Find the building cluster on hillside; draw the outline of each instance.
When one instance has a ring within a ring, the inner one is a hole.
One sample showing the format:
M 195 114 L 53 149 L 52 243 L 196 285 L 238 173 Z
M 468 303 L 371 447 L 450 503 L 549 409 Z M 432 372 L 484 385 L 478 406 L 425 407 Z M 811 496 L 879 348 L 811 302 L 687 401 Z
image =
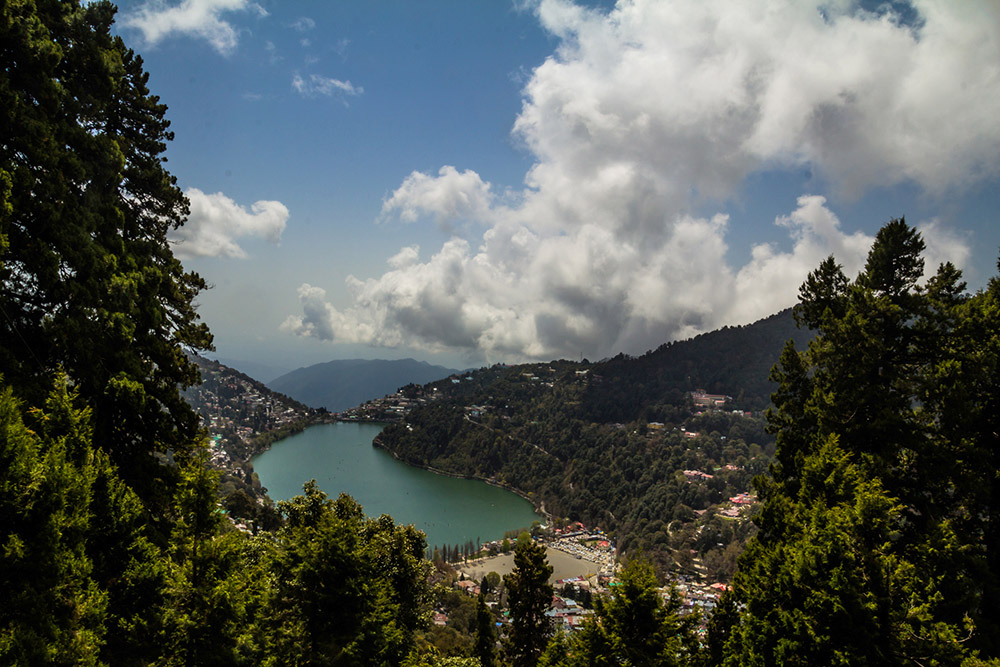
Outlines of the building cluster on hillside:
M 555 627 L 561 627 L 566 630 L 574 630 L 580 628 L 584 621 L 594 614 L 593 610 L 585 608 L 577 600 L 564 596 L 554 595 L 549 609 L 546 614 L 552 621 Z M 568 585 L 573 586 L 579 590 L 585 590 L 589 591 L 590 585 L 587 580 L 578 577 L 569 579 L 560 580 L 556 582 L 556 589 Z
M 268 391 L 261 391 L 255 382 L 243 378 L 238 375 L 214 369 L 202 368 L 203 383 L 199 389 L 197 398 L 192 401 L 193 406 L 201 415 L 205 426 L 213 433 L 230 431 L 236 436 L 245 440 L 258 433 L 278 428 L 310 416 L 313 411 L 305 407 L 297 408 Z
M 214 434 L 210 439 L 209 446 L 210 462 L 212 466 L 218 469 L 228 469 L 232 463 L 232 459 L 222 443 L 222 436 L 218 434 Z
M 184 396 L 195 411 L 201 416 L 203 425 L 210 432 L 209 453 L 213 467 L 249 484 L 249 459 L 253 454 L 252 441 L 256 435 L 283 428 L 314 417 L 317 412 L 272 392 L 245 375 L 203 357 L 194 357 L 201 371 L 202 383 L 185 391 Z
M 544 526 L 540 527 L 541 532 L 533 538 L 536 543 L 559 550 L 594 566 L 588 576 L 578 576 L 557 580 L 554 587 L 558 594 L 553 595 L 552 602 L 546 614 L 555 624 L 568 630 L 578 628 L 585 618 L 594 613 L 571 595 L 582 595 L 586 601 L 593 595 L 609 594 L 611 585 L 616 581 L 616 547 L 600 528 L 589 528 L 580 522 L 574 522 L 564 527 L 551 530 Z M 471 596 L 479 596 L 480 584 L 472 579 L 455 581 L 453 586 Z M 502 539 L 482 545 L 483 551 L 493 554 L 499 553 L 503 544 Z M 435 622 L 444 625 L 448 617 L 439 611 L 435 616 Z M 508 622 L 506 616 L 502 616 L 502 622 Z M 495 606 L 496 602 L 490 602 L 490 606 Z
M 691 392 L 690 396 L 696 408 L 711 409 L 718 409 L 724 407 L 727 402 L 733 399 L 725 395 L 713 394 L 708 394 L 702 388 Z
M 754 495 L 743 492 L 729 498 L 729 505 L 719 511 L 719 515 L 726 518 L 735 519 L 748 515 L 758 500 Z
M 423 405 L 436 398 L 435 394 L 414 396 L 408 396 L 401 392 L 397 392 L 380 398 L 370 400 L 359 406 L 337 413 L 336 418 L 343 421 L 363 421 L 396 422 L 403 421 L 410 411 L 416 407 Z
M 359 406 L 345 410 L 335 415 L 337 419 L 344 421 L 360 421 L 401 422 L 415 408 L 448 396 L 454 396 L 452 389 L 470 382 L 475 382 L 477 378 L 473 374 L 461 373 L 424 386 L 410 385 L 383 397 L 370 400 Z M 585 384 L 593 380 L 599 380 L 598 376 L 591 376 L 589 370 L 575 370 L 570 374 L 549 366 L 539 366 L 522 372 L 513 379 L 552 388 L 559 383 Z M 490 413 L 499 412 L 501 417 L 508 418 L 503 413 L 508 406 L 494 406 L 483 404 L 471 404 L 464 407 L 468 419 L 476 420 Z M 494 369 L 507 367 L 499 363 Z
M 707 584 L 687 575 L 679 575 L 671 582 L 682 600 L 681 614 L 687 614 L 698 612 L 702 613 L 702 623 L 703 627 L 708 616 L 715 607 L 721 594 L 729 589 L 728 585 L 720 583 Z M 661 593 L 666 598 L 670 592 L 670 585 L 661 589 Z
M 583 603 L 574 596 L 589 601 L 595 595 L 610 595 L 620 582 L 615 573 L 614 548 L 600 533 L 585 531 L 571 532 L 573 528 L 565 531 L 562 537 L 538 541 L 578 556 L 601 564 L 601 573 L 596 575 L 570 577 L 556 581 L 554 587 L 556 592 L 546 613 L 555 627 L 570 631 L 578 629 L 594 613 L 589 602 Z M 701 622 L 700 631 L 704 631 L 706 622 L 722 593 L 729 589 L 729 585 L 720 583 L 705 583 L 695 576 L 677 575 L 666 585 L 659 589 L 659 594 L 668 602 L 673 594 L 679 596 L 681 602 L 680 615 L 699 613 Z M 461 579 L 453 583 L 453 587 L 472 597 L 477 597 L 480 592 L 480 583 L 470 579 Z M 433 623 L 440 625 L 447 625 L 448 615 L 439 609 L 434 614 Z M 580 540 L 590 543 L 596 541 L 596 545 L 584 547 Z M 502 624 L 510 621 L 504 613 L 500 618 Z M 490 607 L 495 607 L 498 602 L 488 601 Z
M 580 559 L 596 564 L 598 576 L 612 576 L 616 570 L 616 547 L 600 529 L 588 530 L 577 522 L 561 530 L 553 530 L 553 538 L 546 541 L 546 545 Z

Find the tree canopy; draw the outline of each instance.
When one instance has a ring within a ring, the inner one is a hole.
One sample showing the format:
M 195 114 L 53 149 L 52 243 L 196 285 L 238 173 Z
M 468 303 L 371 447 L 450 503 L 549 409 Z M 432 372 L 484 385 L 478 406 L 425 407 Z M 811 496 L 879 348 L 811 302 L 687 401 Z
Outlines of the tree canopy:
M 608 598 L 597 598 L 595 616 L 561 646 L 557 643 L 547 651 L 548 664 L 569 667 L 584 667 L 592 665 L 620 665 L 624 667 L 697 665 L 700 658 L 700 647 L 695 631 L 699 618 L 697 614 L 680 615 L 681 598 L 673 587 L 667 597 L 662 596 L 652 564 L 643 558 L 633 558 L 626 563 L 619 573 L 619 581 Z
M 514 667 L 535 667 L 552 634 L 553 628 L 550 620 L 546 615 L 552 601 L 553 587 L 547 582 L 554 569 L 547 562 L 544 546 L 532 542 L 530 538 L 526 540 L 519 539 L 515 548 L 514 570 L 503 579 L 511 615 L 511 623 L 507 643 L 507 654 Z
M 11 0 L 0 7 L 0 127 L 0 371 L 23 399 L 39 405 L 48 393 L 54 371 L 62 368 L 91 408 L 95 440 L 144 499 L 167 503 L 168 493 L 157 480 L 170 473 L 151 454 L 189 447 L 199 422 L 177 390 L 198 381 L 197 368 L 186 359 L 184 348 L 209 349 L 212 337 L 198 319 L 192 301 L 206 285 L 198 275 L 186 272 L 173 254 L 166 233 L 183 223 L 189 205 L 164 165 L 165 142 L 172 138 L 163 103 L 149 91 L 141 58 L 110 32 L 116 8 L 106 1 L 83 3 L 57 0 Z
M 849 281 L 833 258 L 826 259 L 803 284 L 795 314 L 800 323 L 819 332 L 804 353 L 789 343 L 771 377 L 779 384 L 768 419 L 778 442 L 770 475 L 756 481 L 763 507 L 757 522 L 761 529 L 744 552 L 734 584 L 737 603 L 743 606 L 737 620 L 719 631 L 728 635 L 725 664 L 843 664 L 848 665 L 957 664 L 976 655 L 996 657 L 998 620 L 998 475 L 997 446 L 1000 285 L 995 278 L 984 292 L 969 296 L 957 268 L 946 262 L 922 285 L 924 244 L 918 232 L 899 219 L 880 229 L 861 275 Z

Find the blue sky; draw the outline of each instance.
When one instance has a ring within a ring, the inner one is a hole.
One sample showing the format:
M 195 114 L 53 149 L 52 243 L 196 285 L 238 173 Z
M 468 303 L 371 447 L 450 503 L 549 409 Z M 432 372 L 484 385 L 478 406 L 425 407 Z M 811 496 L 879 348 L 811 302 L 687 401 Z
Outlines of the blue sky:
M 188 224 L 175 237 L 177 254 L 215 287 L 199 297 L 201 315 L 214 332 L 219 356 L 288 368 L 331 359 L 415 357 L 454 366 L 563 357 L 597 359 L 622 351 L 633 354 L 727 324 L 746 324 L 792 304 L 805 274 L 831 253 L 854 274 L 880 224 L 901 214 L 925 233 L 928 267 L 947 259 L 962 267 L 973 290 L 995 274 L 1000 230 L 1000 12 L 993 1 L 876 4 L 686 0 L 576 4 L 568 0 L 529 2 L 251 2 L 247 0 L 132 1 L 120 4 L 117 31 L 144 57 L 152 91 L 165 101 L 176 137 L 167 150 L 168 166 L 193 204 Z

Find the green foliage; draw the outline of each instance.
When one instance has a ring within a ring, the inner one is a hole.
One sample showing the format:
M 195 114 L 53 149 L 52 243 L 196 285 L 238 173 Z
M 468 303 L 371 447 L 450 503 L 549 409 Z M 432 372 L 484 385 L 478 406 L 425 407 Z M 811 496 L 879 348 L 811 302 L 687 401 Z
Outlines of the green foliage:
M 55 413 L 36 412 L 33 416 L 42 434 L 28 428 L 21 417 L 20 407 L 9 387 L 0 392 L 0 588 L 4 593 L 0 611 L 0 662 L 7 664 L 98 664 L 107 596 L 92 579 L 93 564 L 87 553 L 89 522 L 88 508 L 95 470 L 92 454 L 79 446 L 87 439 L 86 413 L 73 409 L 63 381 L 50 401 Z
M 706 667 L 720 667 L 723 663 L 725 656 L 725 648 L 732 633 L 733 627 L 739 622 L 739 611 L 735 602 L 734 595 L 731 589 L 721 595 L 706 624 L 706 632 L 707 636 L 704 655 Z
M 115 9 L 110 3 L 49 0 L 11 0 L 0 5 L 0 106 L 0 232 L 0 309 L 0 371 L 23 399 L 40 406 L 49 390 L 52 373 L 62 367 L 91 410 L 96 444 L 107 453 L 136 492 L 162 510 L 169 502 L 169 471 L 152 454 L 191 445 L 198 419 L 178 394 L 178 386 L 196 383 L 198 373 L 182 352 L 182 346 L 204 349 L 212 344 L 206 327 L 198 323 L 192 300 L 205 285 L 198 275 L 184 272 L 165 236 L 187 215 L 187 202 L 160 158 L 171 135 L 164 107 L 149 91 L 141 59 L 110 31 Z
M 596 424 L 569 417 L 573 409 L 568 403 L 581 397 L 590 376 L 575 373 L 579 365 L 562 362 L 531 367 L 532 377 L 524 366 L 475 372 L 472 377 L 486 386 L 474 391 L 460 384 L 454 397 L 450 394 L 410 413 L 407 424 L 388 425 L 377 442 L 407 463 L 482 478 L 520 490 L 554 517 L 571 517 L 613 535 L 619 549 L 643 551 L 663 566 L 692 548 L 693 534 L 666 530 L 680 504 L 690 508 L 682 517 L 691 521 L 694 509 L 702 510 L 749 489 L 751 477 L 766 470 L 772 437 L 765 432 L 762 418 L 718 412 L 692 417 L 686 407 L 681 421 L 642 431 L 643 424 Z M 742 528 L 729 528 L 725 538 L 701 545 L 711 550 L 738 549 L 747 536 Z M 713 556 L 713 575 L 725 577 L 732 571 L 732 553 Z M 692 482 L 679 473 L 686 468 L 714 473 L 714 479 Z M 486 407 L 482 417 L 465 419 L 465 409 L 470 403 Z M 702 435 L 693 440 L 683 434 L 689 429 Z M 494 378 L 489 381 L 479 376 L 484 373 Z M 544 386 L 543 380 L 551 380 L 552 387 Z M 443 385 L 438 394 L 451 391 Z
M 676 408 L 684 406 L 687 393 L 700 388 L 712 393 L 727 394 L 737 399 L 736 408 L 747 410 L 760 410 L 767 406 L 773 386 L 767 381 L 767 371 L 773 365 L 784 342 L 791 338 L 803 346 L 812 335 L 808 330 L 797 330 L 790 313 L 784 311 L 746 326 L 727 327 L 686 340 L 667 343 L 637 358 L 621 355 L 594 365 L 592 372 L 602 380 L 589 386 L 582 404 L 584 418 L 597 422 L 668 421 L 676 420 Z
M 551 622 L 545 614 L 552 603 L 553 587 L 547 582 L 554 568 L 548 564 L 543 546 L 519 540 L 515 548 L 514 570 L 503 578 L 511 617 L 510 630 L 506 640 L 506 654 L 514 667 L 535 667 L 552 634 Z
M 311 482 L 304 486 L 304 495 L 279 504 L 287 524 L 278 532 L 276 549 L 270 566 L 275 586 L 269 593 L 261 622 L 264 637 L 264 664 L 283 665 L 314 664 L 399 665 L 413 647 L 413 632 L 426 621 L 430 596 L 427 580 L 429 564 L 422 559 L 426 547 L 422 534 L 410 527 L 395 526 L 389 516 L 366 520 L 359 505 L 346 495 L 332 502 Z
M 423 535 L 409 527 L 396 527 L 389 516 L 367 521 L 356 503 L 345 497 L 331 504 L 314 489 L 283 507 L 290 524 L 273 537 L 250 538 L 233 530 L 218 506 L 218 477 L 207 469 L 197 418 L 178 390 L 198 382 L 198 370 L 185 351 L 210 348 L 211 336 L 194 311 L 194 299 L 205 284 L 174 257 L 166 234 L 184 222 L 188 204 L 164 164 L 165 142 L 172 138 L 164 107 L 148 89 L 142 60 L 111 32 L 115 9 L 110 3 L 69 0 L 11 0 L 0 4 L 0 293 L 0 467 L 0 660 L 3 664 L 336 664 L 399 665 L 408 654 L 414 630 L 425 622 L 428 594 Z
M 480 663 L 476 658 L 453 656 L 443 657 L 433 653 L 419 655 L 415 655 L 410 658 L 404 663 L 404 667 L 481 667 Z
M 260 594 L 251 570 L 246 567 L 242 550 L 243 537 L 237 532 L 222 532 L 223 516 L 217 502 L 217 474 L 207 467 L 207 454 L 203 448 L 198 455 L 183 463 L 173 509 L 174 521 L 170 542 L 167 593 L 170 602 L 165 614 L 164 663 L 169 664 L 233 664 L 237 662 L 239 637 L 248 621 L 247 608 Z
M 506 367 L 501 364 L 471 372 L 457 384 L 445 379 L 420 390 L 436 399 L 410 412 L 405 424 L 390 424 L 375 441 L 406 463 L 484 479 L 519 491 L 554 518 L 569 517 L 610 533 L 621 551 L 643 551 L 661 567 L 688 567 L 696 529 L 667 530 L 672 518 L 691 524 L 694 510 L 704 510 L 750 488 L 751 479 L 768 468 L 773 437 L 765 431 L 763 419 L 721 410 L 693 416 L 688 392 L 700 387 L 736 395 L 739 407 L 764 406 L 772 386 L 766 374 L 789 336 L 805 342 L 812 334 L 797 330 L 790 310 L 749 326 L 729 328 L 663 347 L 636 359 L 621 356 L 595 365 L 562 361 Z M 750 535 L 740 526 L 718 541 L 702 544 L 713 576 L 727 581 L 735 566 L 735 554 Z M 692 481 L 679 474 L 687 468 L 714 474 L 712 480 Z M 692 440 L 684 431 L 700 434 Z
M 757 519 L 760 530 L 743 555 L 735 582 L 736 602 L 744 606 L 738 622 L 721 621 L 711 648 L 716 662 L 724 640 L 727 665 L 754 664 L 959 664 L 977 649 L 990 659 L 996 656 L 998 556 L 997 388 L 1000 341 L 996 324 L 998 283 L 993 280 L 988 291 L 969 297 L 957 268 L 945 263 L 922 287 L 916 284 L 923 270 L 921 237 L 901 220 L 893 220 L 879 232 L 863 273 L 848 282 L 832 258 L 823 262 L 802 287 L 795 317 L 819 333 L 803 354 L 789 343 L 771 377 L 779 383 L 768 420 L 778 439 L 771 475 L 756 482 L 763 507 Z
M 596 614 L 594 620 L 588 622 L 583 630 L 570 640 L 565 663 L 570 666 L 583 665 L 618 665 L 636 667 L 647 665 L 697 665 L 700 654 L 699 642 L 695 633 L 698 615 L 680 616 L 681 599 L 673 588 L 666 600 L 661 596 L 652 564 L 645 560 L 636 558 L 628 561 L 620 573 L 620 585 L 615 586 L 609 599 L 598 598 L 595 606 Z
M 117 475 L 106 454 L 93 447 L 89 409 L 76 407 L 77 396 L 60 376 L 43 410 L 28 411 L 28 426 L 10 387 L 0 393 L 0 587 L 5 593 L 0 612 L 0 662 L 15 664 L 213 664 L 316 664 L 399 665 L 409 653 L 414 631 L 425 623 L 429 597 L 423 536 L 411 527 L 396 527 L 389 516 L 366 520 L 359 505 L 345 496 L 332 503 L 311 484 L 304 495 L 281 505 L 289 524 L 274 537 L 251 539 L 229 528 L 217 503 L 217 474 L 207 468 L 204 448 L 180 458 L 166 549 L 159 549 L 147 537 L 149 517 L 139 499 Z
M 493 667 L 497 660 L 497 641 L 495 629 L 495 619 L 492 612 L 486 604 L 485 593 L 481 590 L 477 600 L 476 613 L 476 629 L 474 655 L 484 667 Z
M 900 585 L 896 572 L 900 563 L 889 553 L 901 512 L 876 482 L 866 481 L 832 435 L 804 463 L 799 494 L 776 505 L 777 495 L 767 494 L 766 512 L 760 517 L 761 531 L 745 552 L 736 581 L 737 596 L 747 604 L 741 624 L 733 630 L 734 640 L 728 645 L 740 647 L 728 657 L 732 664 L 750 664 L 758 660 L 788 665 L 841 664 L 885 664 L 891 652 L 890 594 Z
M 539 660 L 538 667 L 564 667 L 569 664 L 570 657 L 569 648 L 569 641 L 566 632 L 560 629 L 556 631 Z

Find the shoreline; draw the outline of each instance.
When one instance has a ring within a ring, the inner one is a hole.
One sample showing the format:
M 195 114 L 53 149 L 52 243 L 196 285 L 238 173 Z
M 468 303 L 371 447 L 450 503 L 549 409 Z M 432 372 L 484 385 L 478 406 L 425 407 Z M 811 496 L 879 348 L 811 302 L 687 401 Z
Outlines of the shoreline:
M 525 493 L 513 487 L 497 481 L 473 475 L 464 475 L 441 470 L 430 466 L 413 464 L 401 458 L 393 451 L 384 445 L 380 439 L 381 433 L 373 438 L 372 446 L 390 454 L 397 461 L 412 468 L 422 469 L 435 474 L 456 479 L 465 479 L 483 482 L 496 488 L 511 492 L 530 503 L 535 514 L 545 523 L 551 523 L 551 515 L 545 510 L 544 503 L 537 503 Z M 283 437 L 273 441 L 245 461 L 248 466 L 253 470 L 253 459 L 270 450 L 272 446 L 302 432 L 311 427 L 320 425 L 340 423 L 349 424 L 363 424 L 387 426 L 396 422 L 382 420 L 342 419 L 332 415 L 328 415 L 323 418 L 308 423 L 300 430 L 288 433 Z M 265 486 L 261 483 L 265 498 L 274 502 L 270 497 Z M 523 528 L 528 530 L 531 526 L 518 526 L 513 529 Z
M 451 478 L 480 481 L 492 486 L 514 493 L 531 504 L 535 511 L 547 524 L 551 524 L 551 516 L 546 510 L 543 502 L 537 502 L 527 494 L 514 487 L 491 478 L 486 478 L 475 475 L 467 475 L 441 470 L 429 465 L 415 464 L 400 458 L 397 453 L 384 445 L 379 434 L 373 440 L 372 445 L 390 454 L 396 460 L 406 465 Z

